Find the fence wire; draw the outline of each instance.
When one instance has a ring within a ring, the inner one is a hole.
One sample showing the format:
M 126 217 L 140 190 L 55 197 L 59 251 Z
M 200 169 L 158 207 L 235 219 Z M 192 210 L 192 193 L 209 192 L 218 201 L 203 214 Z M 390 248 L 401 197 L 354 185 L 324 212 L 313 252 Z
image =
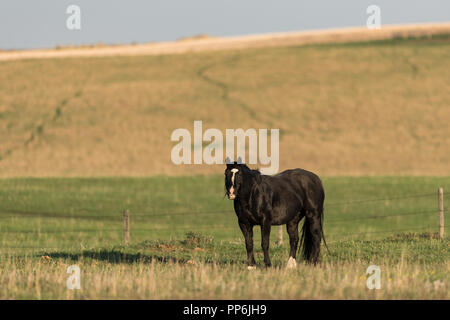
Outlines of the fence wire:
M 29 212 L 16 210 L 16 211 L 0 212 L 0 219 L 17 218 L 46 218 L 69 219 L 83 219 L 104 221 L 107 220 L 111 222 L 115 221 L 119 222 L 124 220 L 122 214 L 112 215 L 84 215 L 80 214 L 70 215 L 60 215 L 50 212 L 31 213 Z M 136 213 L 130 212 L 130 219 L 139 218 L 136 220 L 145 220 L 149 221 L 155 218 L 166 217 L 188 217 L 206 215 L 231 214 L 234 210 L 216 210 L 194 211 L 193 210 L 182 212 L 157 212 L 138 212 Z M 374 219 L 383 219 L 397 217 L 406 217 L 418 215 L 426 215 L 437 212 L 437 208 L 434 210 L 426 210 L 407 212 L 394 212 L 390 214 L 361 216 L 349 216 L 336 219 L 324 220 L 325 225 L 336 223 L 359 220 Z M 27 234 L 47 234 L 76 233 L 123 232 L 122 228 L 109 228 L 79 229 L 73 230 L 69 229 L 61 230 L 20 230 L 4 229 L 0 228 L 0 232 L 4 233 Z M 421 198 L 435 196 L 435 193 L 428 193 L 424 194 L 418 194 L 398 196 L 387 198 L 364 199 L 333 203 L 325 205 L 325 210 L 330 207 L 347 206 L 366 203 L 378 202 L 405 199 Z M 235 227 L 217 226 L 198 226 L 194 227 L 190 226 L 176 226 L 165 228 L 136 228 L 131 230 L 132 233 L 139 232 L 166 231 L 187 230 L 191 231 L 200 230 L 229 230 L 236 229 Z M 332 235 L 330 236 L 349 236 L 378 233 L 403 232 L 418 229 L 430 229 L 430 226 L 422 228 L 394 229 L 379 231 L 373 231 Z M 89 211 L 89 209 L 83 208 L 82 211 Z

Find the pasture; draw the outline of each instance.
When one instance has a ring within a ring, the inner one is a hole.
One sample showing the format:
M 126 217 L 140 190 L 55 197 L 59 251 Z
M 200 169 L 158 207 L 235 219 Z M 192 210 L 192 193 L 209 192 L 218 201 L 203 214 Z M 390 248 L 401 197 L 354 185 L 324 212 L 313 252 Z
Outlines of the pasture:
M 230 201 L 224 197 L 223 176 L 205 175 L 201 176 L 136 178 L 24 178 L 2 179 L 0 183 L 1 241 L 0 298 L 62 299 L 69 298 L 125 298 L 148 299 L 230 298 L 307 299 L 323 298 L 388 299 L 448 299 L 449 271 L 449 242 L 438 240 L 437 188 L 441 186 L 450 191 L 450 177 L 327 177 L 323 179 L 326 194 L 324 227 L 330 253 L 322 245 L 322 265 L 315 267 L 300 263 L 295 271 L 284 269 L 288 256 L 287 232 L 282 246 L 275 245 L 278 228 L 272 230 L 271 253 L 273 268 L 265 269 L 263 265 L 259 230 L 255 227 L 255 245 L 258 268 L 254 271 L 247 271 L 244 242 Z M 366 268 L 372 264 L 380 265 L 382 273 L 382 290 L 366 289 Z M 66 289 L 67 266 L 79 264 L 82 274 L 81 290 Z M 129 208 L 131 217 L 131 239 L 129 247 L 123 245 L 122 212 Z
M 449 164 L 450 145 L 449 34 L 424 37 L 353 43 L 260 48 L 146 56 L 77 57 L 59 59 L 1 61 L 0 66 L 0 274 L 0 299 L 320 299 L 449 299 L 449 240 L 438 240 L 437 187 L 444 188 L 447 209 L 450 189 Z M 192 131 L 193 120 L 202 120 L 205 128 L 280 128 L 280 170 L 298 167 L 317 173 L 323 181 L 326 195 L 324 229 L 330 252 L 322 246 L 322 263 L 315 267 L 300 262 L 295 270 L 285 270 L 288 254 L 288 238 L 284 230 L 284 244 L 276 245 L 278 226 L 272 229 L 270 250 L 273 268 L 263 268 L 259 229 L 255 228 L 256 271 L 247 270 L 244 242 L 231 202 L 224 196 L 223 165 L 177 166 L 170 161 L 171 133 L 179 127 Z M 366 289 L 366 268 L 374 264 L 381 267 L 381 290 Z M 67 267 L 74 264 L 81 268 L 81 290 L 66 289 Z M 130 210 L 130 245 L 123 245 L 123 210 Z

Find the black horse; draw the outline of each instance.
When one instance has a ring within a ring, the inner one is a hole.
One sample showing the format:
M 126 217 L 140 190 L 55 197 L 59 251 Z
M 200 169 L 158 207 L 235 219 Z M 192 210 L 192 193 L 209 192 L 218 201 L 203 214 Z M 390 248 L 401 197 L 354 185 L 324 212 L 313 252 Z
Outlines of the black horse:
M 323 205 L 325 196 L 323 187 L 320 178 L 312 172 L 300 169 L 287 170 L 273 176 L 262 175 L 258 170 L 252 170 L 246 165 L 238 162 L 230 163 L 228 158 L 225 173 L 225 183 L 226 193 L 229 199 L 234 201 L 234 207 L 238 220 L 239 225 L 245 238 L 249 269 L 255 268 L 255 261 L 253 251 L 253 225 L 260 225 L 262 238 L 261 244 L 264 254 L 264 260 L 266 267 L 271 266 L 269 254 L 269 243 L 271 226 L 286 224 L 290 243 L 290 257 L 288 261 L 288 268 L 296 268 L 296 254 L 299 240 L 298 225 L 302 218 L 305 217 L 302 232 L 302 237 L 300 245 L 304 259 L 308 262 L 315 264 L 319 261 L 320 247 L 322 237 L 326 245 L 323 233 Z

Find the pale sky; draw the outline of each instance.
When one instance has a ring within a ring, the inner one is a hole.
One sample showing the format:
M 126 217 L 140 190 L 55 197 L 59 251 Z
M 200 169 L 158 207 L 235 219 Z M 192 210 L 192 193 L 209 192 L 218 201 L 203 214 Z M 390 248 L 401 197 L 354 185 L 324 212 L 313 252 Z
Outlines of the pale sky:
M 50 48 L 59 45 L 73 45 L 102 43 L 109 44 L 123 44 L 137 42 L 170 41 L 203 33 L 213 36 L 225 36 L 346 27 L 357 26 L 365 26 L 367 18 L 366 8 L 373 3 L 381 8 L 381 24 L 394 24 L 440 22 L 450 22 L 450 0 L 444 0 L 312 0 L 308 1 L 294 0 L 117 0 L 0 0 L 0 49 Z M 68 30 L 65 22 L 69 16 L 66 12 L 68 5 L 78 5 L 81 10 L 81 30 Z

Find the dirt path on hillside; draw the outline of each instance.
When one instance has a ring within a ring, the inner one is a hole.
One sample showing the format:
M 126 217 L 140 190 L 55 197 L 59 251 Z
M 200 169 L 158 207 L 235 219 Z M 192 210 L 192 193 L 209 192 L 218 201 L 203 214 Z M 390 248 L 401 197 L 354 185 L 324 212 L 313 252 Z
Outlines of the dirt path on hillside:
M 384 26 L 379 30 L 370 30 L 366 28 L 349 28 L 311 31 L 278 33 L 220 38 L 210 38 L 143 44 L 132 45 L 102 46 L 71 48 L 15 51 L 0 51 L 0 61 L 28 59 L 79 57 L 127 56 L 173 54 L 220 50 L 255 48 L 281 46 L 288 46 L 323 43 L 336 43 L 388 39 L 397 37 L 422 36 L 428 36 L 434 34 L 450 33 L 450 23 L 440 23 L 438 24 L 403 25 Z

